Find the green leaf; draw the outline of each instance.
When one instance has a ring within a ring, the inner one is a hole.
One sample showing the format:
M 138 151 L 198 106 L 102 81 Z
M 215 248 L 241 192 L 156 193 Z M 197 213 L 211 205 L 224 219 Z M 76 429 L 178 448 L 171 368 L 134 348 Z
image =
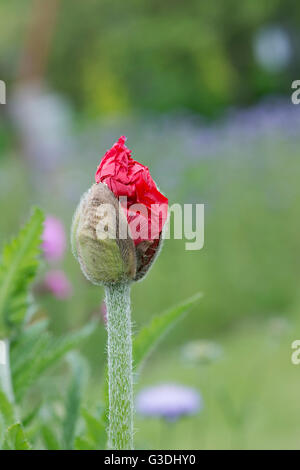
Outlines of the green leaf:
M 142 328 L 133 341 L 133 360 L 135 369 L 138 370 L 149 355 L 169 330 L 174 326 L 176 322 L 184 316 L 191 307 L 202 297 L 202 293 L 198 293 L 175 307 L 174 307 L 162 314 L 154 316 L 148 325 Z
M 60 450 L 61 448 L 59 442 L 59 440 L 55 434 L 50 427 L 46 425 L 42 425 L 41 428 L 42 439 L 43 439 L 45 446 L 47 450 Z
M 49 332 L 43 330 L 39 334 L 39 330 L 37 330 L 36 333 L 24 338 L 25 335 L 22 332 L 18 337 L 17 342 L 13 344 L 11 354 L 11 369 L 13 377 L 17 377 L 21 376 L 28 371 L 28 365 L 31 364 L 31 365 L 36 363 L 36 361 L 40 359 L 50 345 L 52 336 Z
M 188 311 L 191 308 L 202 298 L 202 293 L 198 293 L 162 314 L 154 316 L 148 325 L 142 328 L 141 330 L 133 340 L 133 359 L 135 371 L 139 371 L 145 360 L 151 353 L 166 334 Z M 106 380 L 104 382 L 102 393 L 104 405 L 104 409 L 102 413 L 102 420 L 107 423 L 108 417 L 108 379 L 107 368 L 105 371 L 105 376 Z
M 72 367 L 72 376 L 70 385 L 67 393 L 66 404 L 66 415 L 63 424 L 63 432 L 64 448 L 68 450 L 73 449 L 74 445 L 74 442 L 76 426 L 79 416 L 80 407 L 82 396 L 84 386 L 87 380 L 88 363 L 85 359 L 77 353 L 69 354 L 69 361 Z
M 82 415 L 84 419 L 86 428 L 86 436 L 83 438 L 85 442 L 89 442 L 93 447 L 95 449 L 104 449 L 106 442 L 106 425 L 101 416 L 97 417 L 93 415 L 86 409 L 82 409 Z
M 32 448 L 31 447 L 25 435 L 22 425 L 19 423 L 15 423 L 7 429 L 4 439 L 3 450 L 29 450 Z
M 25 362 L 22 367 L 12 368 L 12 372 L 15 396 L 18 402 L 21 399 L 29 387 L 48 369 L 64 357 L 66 353 L 77 347 L 93 333 L 97 326 L 97 322 L 91 320 L 91 322 L 78 331 L 68 334 L 61 338 L 55 338 L 49 333 L 43 333 L 42 337 L 36 339 L 36 344 L 31 346 L 34 351 L 34 355 L 29 362 Z M 14 352 L 17 356 L 22 355 L 22 339 L 19 344 L 15 345 L 15 349 Z
M 96 450 L 94 445 L 91 443 L 86 439 L 83 437 L 79 436 L 77 437 L 76 437 L 74 446 L 75 450 Z
M 43 319 L 32 324 L 23 329 L 20 335 L 16 339 L 12 341 L 10 347 L 11 369 L 14 374 L 20 369 L 21 369 L 33 360 L 39 353 L 39 345 L 44 342 L 44 338 L 46 337 L 48 342 L 48 335 L 47 329 L 49 322 L 47 319 Z
M 27 428 L 35 419 L 38 415 L 41 407 L 41 403 L 40 403 L 36 406 L 28 413 L 21 419 L 22 425 L 23 423 L 24 428 Z
M 2 450 L 3 446 L 4 437 L 5 433 L 5 425 L 4 420 L 1 414 L 0 415 L 0 450 Z
M 15 416 L 15 412 L 14 408 L 12 404 L 8 399 L 5 393 L 0 388 L 0 413 L 6 426 L 7 427 L 11 425 L 16 422 Z
M 11 337 L 12 333 L 24 322 L 29 305 L 29 300 L 28 287 L 33 280 L 36 274 L 38 266 L 38 257 L 40 250 L 41 235 L 43 230 L 43 225 L 44 217 L 42 211 L 36 207 L 28 223 L 21 230 L 18 236 L 9 243 L 5 245 L 3 250 L 0 267 L 0 335 L 3 337 Z

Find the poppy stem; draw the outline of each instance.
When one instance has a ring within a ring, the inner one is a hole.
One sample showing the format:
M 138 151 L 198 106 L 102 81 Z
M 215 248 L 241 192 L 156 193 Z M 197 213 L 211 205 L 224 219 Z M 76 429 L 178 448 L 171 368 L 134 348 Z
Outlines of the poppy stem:
M 132 345 L 131 322 L 130 299 L 130 285 L 125 283 L 107 285 L 105 290 L 106 294 L 107 320 L 108 344 L 108 368 L 109 390 L 109 418 L 108 445 L 110 449 L 117 450 L 129 450 L 133 449 L 133 390 L 132 367 Z

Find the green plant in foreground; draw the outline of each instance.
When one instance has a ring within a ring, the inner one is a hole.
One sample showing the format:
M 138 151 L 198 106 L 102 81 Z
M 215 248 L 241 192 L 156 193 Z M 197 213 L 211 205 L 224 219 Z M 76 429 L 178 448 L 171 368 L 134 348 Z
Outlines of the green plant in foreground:
M 5 343 L 8 353 L 5 363 L 0 365 L 0 449 L 25 450 L 44 448 L 51 450 L 64 449 L 103 449 L 106 445 L 106 432 L 109 404 L 109 396 L 106 377 L 103 381 L 101 400 L 95 412 L 91 412 L 83 403 L 84 391 L 89 369 L 87 362 L 80 354 L 71 352 L 94 333 L 98 324 L 91 321 L 78 331 L 68 333 L 58 338 L 48 331 L 48 319 L 32 320 L 34 304 L 30 291 L 31 284 L 38 269 L 41 233 L 43 229 L 43 214 L 39 209 L 35 209 L 29 221 L 21 231 L 18 236 L 4 246 L 0 264 L 1 328 L 1 345 Z M 133 338 L 133 360 L 136 374 L 140 371 L 144 361 L 172 325 L 181 318 L 190 307 L 199 299 L 200 294 L 156 317 Z M 57 415 L 53 400 L 58 400 L 53 392 L 57 387 L 55 376 L 44 377 L 65 356 L 71 373 L 66 387 L 62 386 L 60 375 L 59 400 L 64 413 Z M 37 398 L 33 401 L 27 399 L 33 389 Z
M 36 209 L 29 223 L 23 228 L 18 236 L 9 244 L 4 247 L 0 268 L 0 337 L 4 345 L 3 358 L 1 368 L 1 381 L 2 387 L 11 402 L 14 400 L 11 380 L 11 376 L 9 356 L 9 345 L 11 340 L 14 336 L 21 328 L 26 319 L 26 315 L 28 311 L 29 303 L 28 286 L 35 276 L 38 266 L 37 257 L 39 253 L 40 239 L 42 233 L 43 215 L 39 209 Z
M 108 402 L 108 447 L 112 449 L 133 449 L 133 359 L 136 368 L 151 349 L 155 341 L 177 316 L 176 310 L 160 319 L 156 319 L 149 327 L 143 330 L 132 348 L 130 301 L 130 286 L 132 282 L 142 279 L 147 273 L 161 247 L 164 224 L 167 218 L 168 206 L 168 199 L 160 193 L 151 177 L 148 169 L 131 158 L 131 152 L 125 145 L 125 138 L 121 137 L 105 155 L 98 168 L 96 175 L 96 182 L 83 197 L 75 213 L 71 234 L 74 255 L 79 262 L 85 276 L 96 285 L 104 285 L 106 294 L 108 345 L 108 392 L 105 397 Z M 78 448 L 87 442 L 77 440 Z
M 31 284 L 38 270 L 41 236 L 43 229 L 43 214 L 40 209 L 35 209 L 29 221 L 20 232 L 18 236 L 4 246 L 0 264 L 0 340 L 1 350 L 0 373 L 0 448 L 5 449 L 24 450 L 32 448 L 25 431 L 36 418 L 39 412 L 40 404 L 36 405 L 26 416 L 23 405 L 29 390 L 51 366 L 55 364 L 64 356 L 92 334 L 96 327 L 94 322 L 88 324 L 79 331 L 67 334 L 63 337 L 57 338 L 47 331 L 48 320 L 40 320 L 28 325 L 33 310 L 33 300 L 29 290 Z M 75 432 L 76 418 L 73 406 L 71 419 L 67 412 L 63 425 L 65 442 L 65 448 L 69 446 L 72 436 Z M 73 401 L 69 399 L 69 408 L 74 402 L 74 394 L 71 385 L 68 399 L 73 397 Z M 75 380 L 80 362 L 77 358 L 74 376 Z M 48 436 L 51 431 L 47 423 L 46 433 Z M 40 429 L 43 434 L 43 426 Z M 62 443 L 58 447 L 64 447 Z

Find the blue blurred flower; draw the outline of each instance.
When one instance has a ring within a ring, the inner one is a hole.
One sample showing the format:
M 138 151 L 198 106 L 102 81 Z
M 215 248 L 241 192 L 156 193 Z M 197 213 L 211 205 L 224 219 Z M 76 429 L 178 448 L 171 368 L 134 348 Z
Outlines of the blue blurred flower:
M 146 388 L 139 393 L 136 400 L 136 409 L 141 415 L 164 418 L 169 421 L 173 421 L 181 417 L 181 416 L 192 415 L 200 411 L 203 407 L 203 401 L 199 392 L 195 389 L 175 384 L 162 384 L 160 385 Z

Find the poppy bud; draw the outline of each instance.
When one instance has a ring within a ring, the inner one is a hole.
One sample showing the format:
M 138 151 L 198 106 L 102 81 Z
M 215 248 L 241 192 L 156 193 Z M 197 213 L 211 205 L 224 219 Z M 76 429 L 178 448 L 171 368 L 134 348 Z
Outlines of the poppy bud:
M 125 230 L 128 234 L 128 228 L 126 218 L 123 210 L 119 208 L 119 202 L 105 184 L 94 184 L 82 198 L 75 213 L 72 228 L 72 242 L 73 252 L 80 264 L 82 271 L 89 280 L 95 284 L 103 284 L 133 280 L 136 274 L 136 258 L 133 240 L 128 236 L 124 239 L 118 238 L 118 230 Z
M 147 168 L 131 158 L 131 152 L 125 145 L 125 137 L 121 137 L 104 156 L 97 170 L 95 178 L 96 182 L 83 197 L 74 215 L 72 230 L 72 242 L 74 255 L 78 260 L 84 273 L 89 280 L 96 284 L 102 284 L 126 281 L 136 281 L 141 279 L 145 276 L 158 254 L 162 243 L 162 230 L 167 218 L 168 210 L 168 199 L 159 192 Z

